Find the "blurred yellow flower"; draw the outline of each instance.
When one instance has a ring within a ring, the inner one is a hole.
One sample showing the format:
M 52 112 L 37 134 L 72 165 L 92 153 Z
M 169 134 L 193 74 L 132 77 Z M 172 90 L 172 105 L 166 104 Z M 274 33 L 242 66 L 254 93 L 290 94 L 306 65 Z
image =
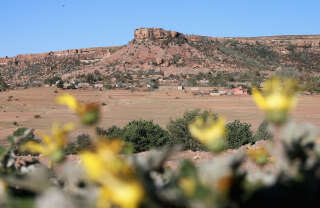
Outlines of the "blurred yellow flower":
M 81 122 L 87 125 L 91 125 L 96 123 L 99 119 L 100 113 L 100 108 L 99 104 L 95 103 L 85 104 L 79 103 L 72 95 L 68 94 L 63 94 L 56 99 L 57 103 L 60 104 L 68 106 L 71 110 L 79 115 L 81 119 Z
M 90 179 L 99 184 L 100 186 L 100 195 L 98 203 L 98 207 L 108 207 L 112 204 L 122 207 L 134 208 L 138 206 L 143 196 L 143 189 L 141 184 L 136 179 L 134 170 L 124 159 L 120 158 L 118 154 L 121 150 L 124 143 L 119 140 L 111 140 L 98 143 L 97 146 L 96 151 L 85 151 L 80 153 L 81 163 L 85 169 Z
M 201 117 L 196 118 L 191 124 L 190 122 L 189 128 L 191 135 L 196 138 L 201 142 L 205 144 L 208 148 L 216 152 L 222 151 L 226 146 L 227 145 L 225 137 L 226 133 L 225 124 L 225 119 L 219 117 L 216 121 L 213 116 L 207 116 L 209 117 L 205 119 Z
M 179 186 L 183 189 L 184 193 L 188 196 L 192 196 L 194 194 L 196 187 L 196 183 L 194 179 L 189 177 L 184 177 L 186 178 L 181 178 L 179 181 Z
M 261 93 L 256 87 L 252 92 L 253 97 L 256 103 L 261 109 L 265 111 L 267 120 L 273 123 L 277 124 L 281 124 L 287 120 L 288 112 L 293 109 L 296 105 L 297 101 L 297 95 L 296 97 L 297 89 L 297 82 L 291 79 L 286 79 L 275 77 L 264 83 Z
M 110 183 L 107 185 L 103 185 L 100 189 L 100 194 L 98 204 L 98 208 L 109 207 L 111 203 L 112 204 L 117 205 L 123 208 L 134 208 L 139 207 L 140 202 L 142 199 L 143 193 L 141 184 L 136 181 L 132 181 L 114 180 L 115 181 L 110 180 Z
M 67 144 L 67 134 L 71 131 L 75 129 L 75 126 L 71 123 L 69 123 L 60 128 L 58 124 L 54 123 L 52 127 L 52 132 L 53 136 L 51 137 L 46 134 L 42 133 L 41 132 L 40 136 L 42 140 L 42 143 L 38 143 L 33 141 L 30 141 L 23 145 L 21 148 L 22 151 L 29 151 L 34 153 L 38 153 L 42 154 L 47 157 L 53 162 L 57 162 L 63 159 L 64 156 L 63 151 L 64 146 Z
M 257 164 L 262 166 L 268 163 L 268 162 L 272 162 L 274 160 L 271 157 L 271 156 L 267 150 L 263 147 L 259 147 L 261 148 L 254 149 L 250 149 L 247 151 L 247 155 Z

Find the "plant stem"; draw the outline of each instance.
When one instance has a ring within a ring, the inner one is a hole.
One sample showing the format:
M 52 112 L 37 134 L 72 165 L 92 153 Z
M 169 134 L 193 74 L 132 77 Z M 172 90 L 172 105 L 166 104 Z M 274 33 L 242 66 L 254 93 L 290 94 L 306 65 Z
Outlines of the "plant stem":
M 281 170 L 286 169 L 288 165 L 287 160 L 285 153 L 285 151 L 283 143 L 281 140 L 280 135 L 281 126 L 277 125 L 275 125 L 274 138 L 274 152 L 276 169 L 277 173 L 280 173 Z

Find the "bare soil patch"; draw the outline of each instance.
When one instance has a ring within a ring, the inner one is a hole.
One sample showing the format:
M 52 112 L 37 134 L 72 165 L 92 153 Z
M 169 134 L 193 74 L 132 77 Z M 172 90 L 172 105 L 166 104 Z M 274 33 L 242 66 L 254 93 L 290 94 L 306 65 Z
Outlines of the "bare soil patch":
M 243 121 L 251 123 L 255 130 L 264 118 L 263 112 L 258 109 L 250 96 L 222 96 L 218 97 L 206 96 L 195 96 L 190 92 L 184 92 L 176 90 L 167 90 L 148 92 L 133 92 L 126 90 L 111 90 L 101 91 L 89 89 L 87 90 L 59 90 L 55 93 L 56 88 L 43 88 L 35 88 L 2 92 L 0 94 L 0 143 L 4 141 L 6 136 L 10 134 L 16 129 L 20 127 L 34 128 L 36 133 L 40 131 L 50 133 L 51 126 L 54 122 L 58 122 L 62 124 L 68 122 L 73 122 L 77 124 L 79 129 L 76 134 L 92 131 L 85 128 L 78 123 L 77 116 L 64 106 L 57 105 L 54 100 L 59 95 L 63 93 L 69 93 L 75 96 L 79 100 L 86 103 L 93 102 L 105 103 L 107 105 L 101 105 L 102 113 L 102 118 L 99 125 L 100 127 L 107 128 L 113 125 L 123 126 L 132 120 L 139 119 L 151 120 L 165 127 L 170 120 L 182 116 L 185 111 L 199 108 L 213 111 L 224 117 L 229 121 L 237 119 Z M 298 107 L 293 113 L 293 118 L 299 121 L 308 121 L 320 127 L 320 96 L 300 96 Z M 36 118 L 35 115 L 40 115 L 40 118 Z M 17 122 L 16 126 L 13 122 Z

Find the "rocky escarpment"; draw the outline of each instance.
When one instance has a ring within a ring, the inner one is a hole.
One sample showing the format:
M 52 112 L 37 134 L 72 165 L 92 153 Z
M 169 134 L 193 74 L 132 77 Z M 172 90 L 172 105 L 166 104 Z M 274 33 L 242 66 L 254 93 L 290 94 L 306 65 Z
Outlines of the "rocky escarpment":
M 41 80 L 56 75 L 60 76 L 72 74 L 77 71 L 77 75 L 97 70 L 101 72 L 111 70 L 124 70 L 128 69 L 133 70 L 160 70 L 166 73 L 189 73 L 210 70 L 232 71 L 233 70 L 251 70 L 268 71 L 272 73 L 282 68 L 289 67 L 293 68 L 301 72 L 314 73 L 320 73 L 320 35 L 314 35 L 284 36 L 262 37 L 242 38 L 222 38 L 192 35 L 187 35 L 174 31 L 170 31 L 159 28 L 139 28 L 134 31 L 134 38 L 126 45 L 119 47 L 104 47 L 64 50 L 65 51 L 54 51 L 38 54 L 29 54 L 0 58 L 0 75 L 9 83 L 18 83 L 33 80 Z
M 41 80 L 55 75 L 60 76 L 66 73 L 79 70 L 83 68 L 88 65 L 95 64 L 112 55 L 119 47 L 98 47 L 96 48 L 91 48 L 75 49 L 60 51 L 51 51 L 46 53 L 34 54 L 25 54 L 12 57 L 6 57 L 0 58 L 0 71 L 1 77 L 10 82 L 15 82 L 16 83 L 28 81 L 31 77 L 34 80 Z
M 175 38 L 179 36 L 184 36 L 183 34 L 175 31 L 168 31 L 161 28 L 139 28 L 134 31 L 134 38 L 135 40 L 148 39 L 164 39 Z

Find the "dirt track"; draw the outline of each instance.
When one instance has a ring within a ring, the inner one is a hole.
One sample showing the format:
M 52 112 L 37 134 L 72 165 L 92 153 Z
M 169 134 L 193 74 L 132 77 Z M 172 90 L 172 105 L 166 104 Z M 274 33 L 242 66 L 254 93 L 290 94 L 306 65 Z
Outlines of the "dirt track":
M 103 116 L 99 126 L 106 128 L 115 125 L 123 126 L 130 121 L 136 119 L 143 119 L 152 120 L 164 127 L 172 119 L 182 116 L 185 111 L 198 108 L 211 110 L 225 117 L 230 121 L 237 119 L 251 123 L 255 129 L 263 119 L 263 114 L 255 105 L 250 96 L 222 96 L 218 97 L 206 96 L 194 96 L 190 93 L 185 93 L 181 91 L 174 91 L 134 92 L 123 90 L 110 90 L 106 91 L 90 90 L 58 90 L 58 93 L 54 93 L 55 88 L 34 88 L 32 89 L 19 90 L 4 92 L 0 92 L 0 139 L 2 140 L 13 131 L 19 127 L 25 127 L 32 128 L 49 133 L 52 124 L 55 120 L 60 123 L 70 122 L 78 122 L 77 117 L 64 106 L 57 105 L 54 101 L 55 97 L 62 93 L 69 93 L 75 95 L 81 102 L 98 102 L 107 104 L 102 107 Z M 320 96 L 300 96 L 299 103 L 297 108 L 293 113 L 293 117 L 300 121 L 308 121 L 315 124 L 320 127 Z M 80 133 L 88 131 L 79 124 Z M 35 115 L 40 115 L 40 118 L 35 118 Z M 14 121 L 18 123 L 18 126 L 14 125 Z M 8 96 L 12 96 L 11 100 Z

